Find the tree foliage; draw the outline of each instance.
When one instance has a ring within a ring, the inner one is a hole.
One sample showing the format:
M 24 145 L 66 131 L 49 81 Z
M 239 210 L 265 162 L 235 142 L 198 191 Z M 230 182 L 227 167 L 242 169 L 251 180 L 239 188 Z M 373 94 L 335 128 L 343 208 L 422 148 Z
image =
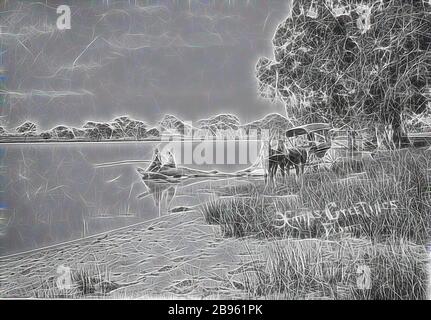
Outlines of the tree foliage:
M 274 59 L 260 58 L 256 67 L 260 95 L 272 99 L 281 99 L 285 104 L 289 116 L 294 116 L 302 122 L 323 121 L 348 123 L 355 119 L 370 121 L 399 126 L 403 111 L 418 113 L 426 110 L 431 58 L 431 2 L 427 0 L 319 0 L 294 0 L 291 13 L 277 28 L 273 39 Z

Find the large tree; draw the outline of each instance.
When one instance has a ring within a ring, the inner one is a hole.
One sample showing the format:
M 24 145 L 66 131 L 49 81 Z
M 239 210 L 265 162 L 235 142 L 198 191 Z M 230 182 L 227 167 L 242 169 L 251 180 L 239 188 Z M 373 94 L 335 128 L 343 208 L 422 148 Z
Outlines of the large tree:
M 255 69 L 261 96 L 272 99 L 281 99 L 286 104 L 286 112 L 301 122 L 320 121 L 327 121 L 335 123 L 349 123 L 362 121 L 391 126 L 396 136 L 401 134 L 403 111 L 418 113 L 423 112 L 427 105 L 431 57 L 431 0 L 293 0 L 291 12 L 284 22 L 278 26 L 273 39 L 274 59 L 260 58 Z

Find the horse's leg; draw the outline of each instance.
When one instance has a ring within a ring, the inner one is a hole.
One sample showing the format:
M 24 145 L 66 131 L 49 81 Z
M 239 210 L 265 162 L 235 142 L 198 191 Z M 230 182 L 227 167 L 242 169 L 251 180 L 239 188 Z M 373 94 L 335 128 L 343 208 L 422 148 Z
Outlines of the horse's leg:
M 287 161 L 286 166 L 286 171 L 288 177 L 290 174 L 290 165 Z
M 285 167 L 284 163 L 280 162 L 279 167 L 281 171 L 283 179 L 285 178 Z
M 301 166 L 302 170 L 302 174 L 304 174 L 305 166 L 308 160 L 308 154 L 307 150 L 303 149 L 302 152 L 303 157 L 302 158 Z
M 296 175 L 299 176 L 300 174 L 300 165 L 299 164 L 295 164 Z
M 273 172 L 273 160 L 270 158 L 268 162 L 268 174 L 270 178 L 272 178 Z
M 270 178 L 271 177 L 271 173 L 272 167 L 270 162 L 269 161 L 267 172 L 267 176 Z
M 274 179 L 275 175 L 276 177 L 277 166 L 275 162 L 273 161 L 271 164 L 270 171 L 270 175 L 271 179 Z

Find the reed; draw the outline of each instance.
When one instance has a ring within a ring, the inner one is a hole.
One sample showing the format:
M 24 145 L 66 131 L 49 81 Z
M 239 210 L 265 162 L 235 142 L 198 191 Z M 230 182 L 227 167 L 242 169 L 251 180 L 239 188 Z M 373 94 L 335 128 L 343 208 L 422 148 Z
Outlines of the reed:
M 306 175 L 297 183 L 291 176 L 287 181 L 278 180 L 271 186 L 264 184 L 247 184 L 223 189 L 221 193 L 226 196 L 230 193 L 231 197 L 215 199 L 201 206 L 201 210 L 207 222 L 220 225 L 224 235 L 232 237 L 256 237 L 267 240 L 270 247 L 269 254 L 263 259 L 256 257 L 255 261 L 267 261 L 266 265 L 257 264 L 253 276 L 244 274 L 244 285 L 251 296 L 278 296 L 284 298 L 300 298 L 369 299 L 417 299 L 426 297 L 426 274 L 428 257 L 425 246 L 429 243 L 431 206 L 430 185 L 431 151 L 405 150 L 378 155 L 377 159 L 363 161 L 364 172 L 357 174 L 347 171 L 323 171 Z M 362 258 L 361 264 L 369 267 L 372 274 L 372 287 L 368 290 L 360 290 L 353 280 L 358 278 L 356 271 Z

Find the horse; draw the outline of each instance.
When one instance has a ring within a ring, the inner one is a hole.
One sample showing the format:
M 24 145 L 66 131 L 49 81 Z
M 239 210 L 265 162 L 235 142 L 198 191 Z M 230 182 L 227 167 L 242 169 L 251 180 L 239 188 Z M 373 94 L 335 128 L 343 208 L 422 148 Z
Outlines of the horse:
M 306 149 L 302 148 L 291 148 L 293 149 L 288 149 L 286 154 L 285 157 L 285 163 L 284 168 L 286 169 L 288 176 L 290 172 L 290 167 L 295 167 L 297 177 L 303 174 L 304 172 L 305 164 L 307 163 L 308 157 L 308 153 Z
M 269 147 L 268 168 L 268 173 L 270 177 L 275 177 L 279 168 L 284 178 L 285 172 L 286 160 L 285 153 L 284 149 L 281 144 L 279 144 L 277 149 L 272 149 L 274 148 Z
M 304 168 L 306 163 L 308 159 L 308 153 L 306 149 L 300 148 L 292 148 L 285 150 L 284 145 L 281 141 L 279 141 L 277 149 L 273 149 L 269 144 L 268 171 L 269 177 L 275 177 L 279 169 L 283 177 L 285 177 L 286 173 L 289 175 L 291 167 L 295 167 L 297 176 L 304 173 Z

